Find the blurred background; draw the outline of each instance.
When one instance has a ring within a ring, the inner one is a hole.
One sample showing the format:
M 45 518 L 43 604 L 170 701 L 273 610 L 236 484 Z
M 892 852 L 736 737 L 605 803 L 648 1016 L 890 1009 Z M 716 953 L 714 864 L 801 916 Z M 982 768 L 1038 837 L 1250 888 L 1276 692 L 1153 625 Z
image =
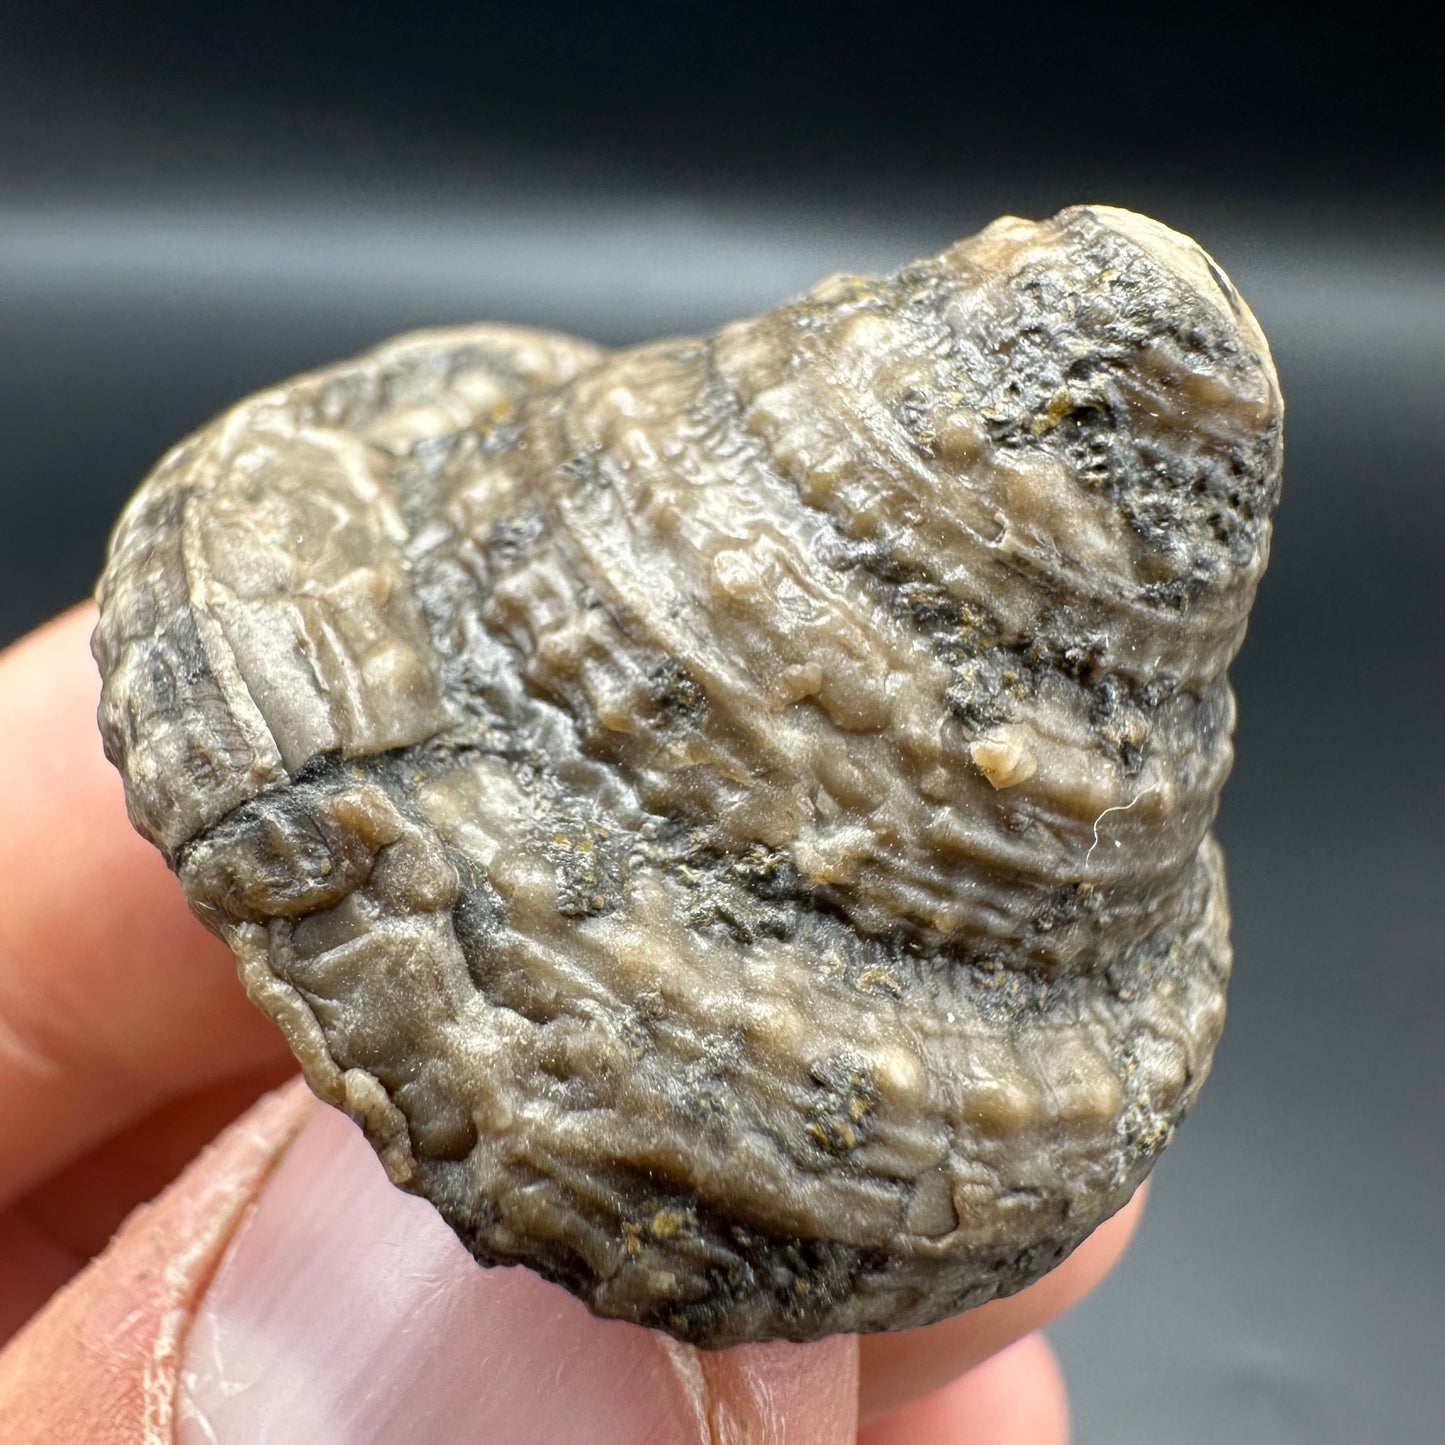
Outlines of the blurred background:
M 1117 7 L 1065 10 L 732 4 L 380 6 L 251 0 L 243 5 L 0 3 L 0 645 L 90 591 L 115 512 L 169 443 L 248 391 L 410 327 L 483 318 L 553 326 L 617 344 L 706 327 L 769 305 L 832 271 L 888 268 L 972 232 L 1003 211 L 1038 217 L 1082 199 L 1142 209 L 1197 237 L 1232 275 L 1271 337 L 1287 400 L 1287 470 L 1273 563 L 1239 664 L 1238 762 L 1218 825 L 1230 859 L 1237 963 L 1229 1026 L 1204 1100 L 1161 1165 L 1144 1232 L 1118 1274 L 1052 1333 L 1070 1379 L 1080 1445 L 1413 1445 L 1445 1434 L 1445 1239 L 1441 787 L 1445 271 L 1437 64 L 1429 46 L 1371 16 L 1193 7 L 1147 25 Z

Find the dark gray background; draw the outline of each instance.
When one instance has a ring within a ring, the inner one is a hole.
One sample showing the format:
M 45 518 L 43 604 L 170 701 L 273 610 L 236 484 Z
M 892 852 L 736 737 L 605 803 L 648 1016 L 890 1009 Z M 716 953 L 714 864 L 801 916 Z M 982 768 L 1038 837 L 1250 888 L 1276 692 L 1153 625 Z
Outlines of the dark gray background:
M 487 318 L 550 325 L 618 343 L 708 326 L 770 304 L 833 270 L 886 268 L 973 231 L 1003 210 L 1038 217 L 1079 199 L 1131 205 L 1198 236 L 1232 275 L 1271 336 L 1287 399 L 1287 479 L 1273 561 L 1236 675 L 1239 760 L 1219 820 L 1231 867 L 1238 963 L 1229 1027 L 1203 1101 L 1161 1166 L 1144 1233 L 1118 1274 L 1053 1333 L 1070 1378 L 1080 1445 L 1412 1445 L 1445 1435 L 1445 1098 L 1440 1065 L 1445 1002 L 1440 916 L 1442 427 L 1445 258 L 1425 56 L 1372 32 L 1213 10 L 1146 32 L 1120 12 L 915 19 L 903 5 L 867 20 L 807 6 L 435 8 L 407 27 L 363 6 L 252 3 L 223 27 L 200 6 L 0 3 L 0 643 L 89 590 L 113 514 L 161 450 L 242 393 L 412 326 Z

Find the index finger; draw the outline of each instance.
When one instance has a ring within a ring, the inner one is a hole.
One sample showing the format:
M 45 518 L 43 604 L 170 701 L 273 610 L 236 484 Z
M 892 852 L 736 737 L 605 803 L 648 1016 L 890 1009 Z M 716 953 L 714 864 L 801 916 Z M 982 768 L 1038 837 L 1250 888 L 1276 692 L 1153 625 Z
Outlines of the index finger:
M 0 655 L 0 1059 L 0 1206 L 116 1130 L 171 1097 L 287 1057 L 283 1041 L 243 997 L 228 950 L 193 918 L 161 858 L 128 824 L 120 779 L 103 755 L 95 719 L 100 684 L 88 649 L 95 609 L 89 605 L 73 609 Z

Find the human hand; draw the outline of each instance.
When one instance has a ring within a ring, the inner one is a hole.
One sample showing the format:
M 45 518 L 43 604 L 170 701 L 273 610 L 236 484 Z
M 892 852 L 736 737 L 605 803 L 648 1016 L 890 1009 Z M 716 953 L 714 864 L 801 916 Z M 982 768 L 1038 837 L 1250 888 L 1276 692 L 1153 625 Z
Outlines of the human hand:
M 227 950 L 192 918 L 160 858 L 126 823 L 119 779 L 102 756 L 94 722 L 98 683 L 87 647 L 94 611 L 79 607 L 0 656 L 0 1101 L 0 1377 L 0 1439 L 12 1445 L 408 1445 L 726 1442 L 730 1445 L 942 1445 L 1057 1445 L 1068 1436 L 1064 1384 L 1039 1327 L 1079 1300 L 1118 1259 L 1139 1216 L 1140 1196 L 1054 1272 L 1022 1293 L 920 1331 L 701 1353 L 648 1330 L 593 1318 L 577 1301 L 526 1270 L 479 1270 L 429 1205 L 394 1190 L 356 1128 L 304 1092 L 280 1034 L 246 1003 Z

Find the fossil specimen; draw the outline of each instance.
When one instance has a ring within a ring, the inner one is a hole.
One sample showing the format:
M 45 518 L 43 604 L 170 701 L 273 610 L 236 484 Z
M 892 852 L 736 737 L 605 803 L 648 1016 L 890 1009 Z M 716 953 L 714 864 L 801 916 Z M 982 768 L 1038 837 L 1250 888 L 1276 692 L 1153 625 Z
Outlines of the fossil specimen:
M 1194 243 L 1127 211 L 1079 207 L 1041 224 L 1012 219 L 881 280 L 841 275 L 762 318 L 614 354 L 559 336 L 489 326 L 421 334 L 251 398 L 167 455 L 120 520 L 101 590 L 102 729 L 137 827 L 163 850 L 198 914 L 233 946 L 248 993 L 283 1029 L 315 1090 L 359 1120 L 396 1183 L 431 1200 L 482 1262 L 526 1262 L 594 1307 L 705 1345 L 919 1325 L 1022 1287 L 1057 1263 L 1143 1180 L 1201 1087 L 1222 1022 L 1230 956 L 1220 854 L 1208 831 L 1230 759 L 1233 701 L 1226 678 L 1266 556 L 1280 473 L 1282 408 L 1265 340 L 1227 279 Z

